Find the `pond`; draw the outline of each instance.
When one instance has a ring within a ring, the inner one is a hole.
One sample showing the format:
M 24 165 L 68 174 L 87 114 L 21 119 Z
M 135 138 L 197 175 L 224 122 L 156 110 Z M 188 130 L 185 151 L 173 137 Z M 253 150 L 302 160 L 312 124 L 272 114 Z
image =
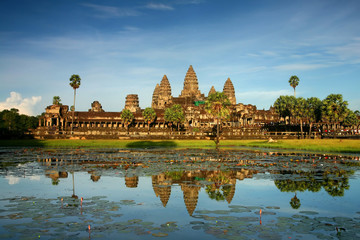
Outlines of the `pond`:
M 241 149 L 83 149 L 0 148 L 0 188 L 0 239 L 7 239 L 178 239 L 356 239 L 360 239 L 360 166 L 359 155 L 333 155 L 304 153 L 272 152 L 265 150 L 253 151 Z

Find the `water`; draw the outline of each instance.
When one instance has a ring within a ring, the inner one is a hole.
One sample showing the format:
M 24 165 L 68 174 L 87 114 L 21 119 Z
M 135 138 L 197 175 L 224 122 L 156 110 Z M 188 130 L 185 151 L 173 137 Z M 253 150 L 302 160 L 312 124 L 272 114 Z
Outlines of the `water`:
M 108 149 L 98 150 L 82 149 L 72 150 L 50 149 L 0 148 L 0 168 L 0 239 L 154 239 L 160 237 L 171 239 L 351 239 L 360 239 L 360 207 L 358 200 L 360 193 L 360 167 L 359 155 L 332 155 L 301 153 L 289 153 L 228 149 L 224 150 L 180 149 L 158 149 L 136 150 Z

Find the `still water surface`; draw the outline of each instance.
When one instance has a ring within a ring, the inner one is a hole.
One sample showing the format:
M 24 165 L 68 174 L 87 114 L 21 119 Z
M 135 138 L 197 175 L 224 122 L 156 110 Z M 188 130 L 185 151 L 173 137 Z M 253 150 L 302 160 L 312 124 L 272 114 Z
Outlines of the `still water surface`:
M 0 239 L 155 239 L 159 238 L 174 239 L 353 239 L 360 239 L 360 166 L 359 155 L 333 155 L 240 150 L 166 149 L 128 150 L 116 149 L 96 150 L 82 149 L 72 150 L 50 149 L 0 148 L 0 168 Z

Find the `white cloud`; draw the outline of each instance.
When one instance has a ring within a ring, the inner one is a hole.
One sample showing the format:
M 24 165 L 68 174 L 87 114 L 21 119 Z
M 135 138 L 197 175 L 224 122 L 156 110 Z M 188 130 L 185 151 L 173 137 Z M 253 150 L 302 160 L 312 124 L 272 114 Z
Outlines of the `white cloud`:
M 85 3 L 84 2 L 83 6 L 93 9 L 96 13 L 95 17 L 106 18 L 114 18 L 121 17 L 138 16 L 142 14 L 140 12 L 133 9 L 124 9 L 112 6 L 107 6 L 95 4 Z
M 150 3 L 146 5 L 146 8 L 156 10 L 163 10 L 167 11 L 170 10 L 174 10 L 174 8 L 169 5 L 161 4 L 154 3 Z
M 314 70 L 316 69 L 329 67 L 328 65 L 324 64 L 304 64 L 298 63 L 300 64 L 287 64 L 275 66 L 275 70 L 295 71 L 304 70 Z
M 343 61 L 350 61 L 348 62 L 357 64 L 360 63 L 360 38 L 355 38 L 353 42 L 340 46 L 338 46 L 328 50 L 328 53 L 333 54 L 337 56 Z
M 30 98 L 22 98 L 21 94 L 16 92 L 10 92 L 10 97 L 9 97 L 4 101 L 6 102 L 0 102 L 0 110 L 15 108 L 18 109 L 20 114 L 33 115 L 34 115 L 34 109 L 35 105 L 41 101 L 42 97 L 40 96 L 33 96 Z

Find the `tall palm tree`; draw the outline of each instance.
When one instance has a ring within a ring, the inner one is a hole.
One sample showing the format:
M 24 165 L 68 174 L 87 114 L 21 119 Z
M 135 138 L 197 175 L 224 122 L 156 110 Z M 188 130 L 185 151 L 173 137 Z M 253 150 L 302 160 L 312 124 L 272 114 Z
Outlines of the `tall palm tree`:
M 74 90 L 74 102 L 72 114 L 72 120 L 71 129 L 71 133 L 73 133 L 73 125 L 74 119 L 75 105 L 76 89 L 79 88 L 79 87 L 81 83 L 81 79 L 79 75 L 73 74 L 70 78 L 70 84 L 69 84 Z
M 298 85 L 300 80 L 299 79 L 296 75 L 294 75 L 290 77 L 289 82 L 290 86 L 294 88 L 294 97 L 296 97 L 296 93 L 295 89 Z
M 229 108 L 231 104 L 227 96 L 222 92 L 216 92 L 209 95 L 205 103 L 205 110 L 216 119 L 217 127 L 216 145 L 217 147 L 219 143 L 220 127 L 221 120 L 224 119 L 228 118 L 230 115 L 230 110 Z

